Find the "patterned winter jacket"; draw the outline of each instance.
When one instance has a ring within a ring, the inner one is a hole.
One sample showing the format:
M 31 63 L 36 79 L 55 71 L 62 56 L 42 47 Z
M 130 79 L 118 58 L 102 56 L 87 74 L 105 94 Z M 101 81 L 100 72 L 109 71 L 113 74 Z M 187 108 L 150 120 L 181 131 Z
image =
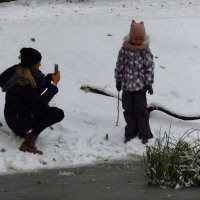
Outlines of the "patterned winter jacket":
M 154 81 L 154 65 L 153 56 L 149 48 L 141 51 L 135 52 L 126 49 L 122 47 L 119 52 L 118 59 L 116 64 L 115 73 L 115 77 L 116 81 L 121 81 L 122 83 L 122 90 L 127 91 L 135 91 L 144 90 L 145 85 L 152 85 Z

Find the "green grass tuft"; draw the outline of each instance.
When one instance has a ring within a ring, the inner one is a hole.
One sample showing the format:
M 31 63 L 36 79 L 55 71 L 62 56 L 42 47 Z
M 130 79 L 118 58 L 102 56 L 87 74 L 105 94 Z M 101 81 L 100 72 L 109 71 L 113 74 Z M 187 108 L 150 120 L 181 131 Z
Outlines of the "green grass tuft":
M 151 185 L 157 185 L 175 188 L 181 188 L 195 186 L 200 186 L 200 140 L 193 137 L 195 134 L 199 134 L 200 131 L 197 129 L 192 129 L 194 130 L 189 130 L 178 140 L 173 137 L 170 132 L 168 133 L 165 132 L 163 137 L 159 137 L 155 142 L 154 146 L 146 146 L 146 152 L 144 155 L 144 161 L 145 175 L 147 182 Z

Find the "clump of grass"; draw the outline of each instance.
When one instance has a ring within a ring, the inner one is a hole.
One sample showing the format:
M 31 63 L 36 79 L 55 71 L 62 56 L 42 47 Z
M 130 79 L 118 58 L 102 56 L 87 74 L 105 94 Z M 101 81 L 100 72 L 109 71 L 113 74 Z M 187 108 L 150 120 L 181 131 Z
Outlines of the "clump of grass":
M 36 42 L 36 39 L 35 38 L 31 38 L 29 39 L 33 42 Z
M 157 185 L 175 188 L 181 188 L 195 186 L 200 186 L 200 140 L 193 137 L 196 133 L 199 137 L 199 129 L 192 129 L 194 130 L 189 130 L 183 134 L 183 136 L 178 140 L 173 137 L 170 132 L 168 133 L 165 132 L 163 137 L 159 137 L 155 142 L 154 146 L 146 146 L 146 152 L 144 155 L 144 163 L 145 175 L 147 182 L 151 185 Z
M 5 153 L 6 151 L 6 149 L 5 148 L 1 148 L 0 152 Z

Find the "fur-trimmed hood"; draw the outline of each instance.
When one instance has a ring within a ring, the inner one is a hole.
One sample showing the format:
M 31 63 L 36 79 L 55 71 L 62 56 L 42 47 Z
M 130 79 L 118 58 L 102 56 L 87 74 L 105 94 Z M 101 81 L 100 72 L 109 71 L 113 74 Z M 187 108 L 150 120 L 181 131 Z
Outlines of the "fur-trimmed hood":
M 142 44 L 147 45 L 151 44 L 150 43 L 150 38 L 151 40 L 150 35 L 146 34 L 144 40 Z M 130 38 L 130 34 L 128 34 L 124 36 L 123 41 L 125 42 L 129 42 L 130 43 L 131 42 Z

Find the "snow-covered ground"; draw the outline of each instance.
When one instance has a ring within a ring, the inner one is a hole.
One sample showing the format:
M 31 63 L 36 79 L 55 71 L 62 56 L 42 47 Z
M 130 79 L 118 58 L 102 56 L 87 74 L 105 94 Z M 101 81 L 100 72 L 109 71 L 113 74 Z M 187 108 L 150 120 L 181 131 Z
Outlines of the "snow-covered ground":
M 13 135 L 6 125 L 3 114 L 4 102 L 4 93 L 0 92 L 0 120 L 3 124 L 0 133 L 0 174 L 7 173 L 30 171 L 41 169 L 78 166 L 107 160 L 124 159 L 134 159 L 142 155 L 145 150 L 145 145 L 142 145 L 139 139 L 135 139 L 125 145 L 123 142 L 124 128 L 123 110 L 120 104 L 120 114 L 119 127 L 115 127 L 117 116 L 117 99 L 96 94 L 84 93 L 80 88 L 82 84 L 92 84 L 116 94 L 114 76 L 114 70 L 118 52 L 122 42 L 122 38 L 128 33 L 131 20 L 144 21 L 148 33 L 151 37 L 151 49 L 155 57 L 155 72 L 154 95 L 148 97 L 148 103 L 158 103 L 178 113 L 186 115 L 200 115 L 200 11 L 200 0 L 95 0 L 82 3 L 68 3 L 54 0 L 32 1 L 18 0 L 20 1 L 0 4 L 0 73 L 11 65 L 18 63 L 19 50 L 23 47 L 32 47 L 38 49 L 43 56 L 41 69 L 46 73 L 53 71 L 54 62 L 59 64 L 62 78 L 59 84 L 59 93 L 50 104 L 62 108 L 65 113 L 65 119 L 54 126 L 55 130 L 47 129 L 38 138 L 37 145 L 45 154 L 41 156 L 20 152 L 18 149 L 23 140 Z M 150 115 L 150 125 L 155 138 L 149 141 L 150 145 L 154 143 L 156 137 L 171 128 L 171 133 L 177 138 L 190 128 L 199 128 L 200 121 L 184 121 L 176 119 L 156 111 Z M 31 39 L 35 37 L 36 41 L 32 43 Z M 109 140 L 104 140 L 107 133 Z

